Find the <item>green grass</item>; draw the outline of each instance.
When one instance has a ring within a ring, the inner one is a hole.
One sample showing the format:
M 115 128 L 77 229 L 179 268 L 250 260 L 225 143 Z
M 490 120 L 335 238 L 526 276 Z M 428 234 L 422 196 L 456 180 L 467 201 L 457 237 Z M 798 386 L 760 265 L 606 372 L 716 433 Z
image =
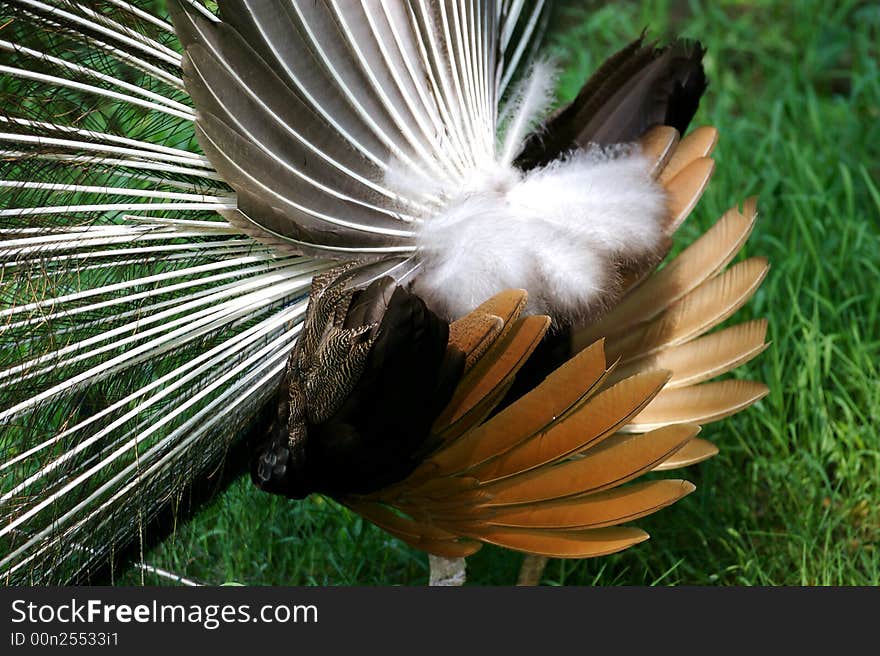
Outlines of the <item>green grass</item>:
M 646 27 L 654 36 L 684 35 L 701 39 L 708 48 L 706 63 L 711 83 L 695 122 L 720 128 L 716 176 L 683 233 L 688 242 L 730 206 L 757 193 L 760 219 L 743 256 L 764 255 L 773 263 L 770 275 L 751 303 L 734 318 L 768 317 L 770 349 L 736 375 L 764 380 L 772 393 L 747 412 L 704 429 L 704 435 L 720 446 L 721 455 L 686 472 L 698 487 L 687 499 L 639 523 L 653 539 L 619 555 L 586 561 L 551 561 L 544 578 L 546 584 L 647 585 L 657 584 L 822 585 L 880 585 L 880 374 L 877 355 L 880 338 L 880 62 L 880 6 L 870 3 L 812 1 L 796 3 L 755 2 L 691 3 L 648 2 L 566 10 L 550 33 L 548 47 L 561 62 L 560 98 L 569 98 L 602 59 Z M 423 584 L 427 579 L 427 558 L 323 497 L 295 503 L 260 493 L 242 479 L 157 548 L 145 554 L 145 562 L 207 583 L 282 584 Z M 522 556 L 487 547 L 468 561 L 471 584 L 511 584 Z M 119 583 L 162 583 L 151 575 L 132 570 L 118 574 Z

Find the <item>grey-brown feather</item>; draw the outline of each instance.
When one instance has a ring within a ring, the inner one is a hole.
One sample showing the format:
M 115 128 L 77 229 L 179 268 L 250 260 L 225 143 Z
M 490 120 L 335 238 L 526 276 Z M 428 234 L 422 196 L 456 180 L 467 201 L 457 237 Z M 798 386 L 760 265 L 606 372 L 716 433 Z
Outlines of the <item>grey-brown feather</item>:
M 448 325 L 430 311 L 420 299 L 397 286 L 391 278 L 381 278 L 359 287 L 360 268 L 347 264 L 316 277 L 300 340 L 289 358 L 286 375 L 278 394 L 279 409 L 275 420 L 256 449 L 253 478 L 262 489 L 297 498 L 316 491 L 338 496 L 370 491 L 400 479 L 413 469 L 429 447 L 429 427 L 449 398 L 463 370 L 464 354 L 447 350 Z

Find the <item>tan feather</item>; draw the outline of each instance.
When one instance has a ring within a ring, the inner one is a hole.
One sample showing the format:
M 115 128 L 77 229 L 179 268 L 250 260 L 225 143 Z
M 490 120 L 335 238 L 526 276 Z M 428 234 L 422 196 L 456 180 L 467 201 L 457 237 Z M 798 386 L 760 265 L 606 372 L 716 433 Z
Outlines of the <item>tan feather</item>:
M 534 315 L 515 321 L 508 335 L 499 339 L 489 352 L 465 376 L 456 389 L 451 400 L 434 424 L 434 432 L 440 433 L 475 409 L 496 388 L 506 383 L 512 382 L 513 377 L 540 342 L 550 325 L 549 317 L 541 315 Z
M 663 480 L 646 482 L 589 495 L 526 506 L 509 506 L 494 510 L 488 523 L 494 526 L 507 527 L 524 527 L 553 529 L 580 528 L 601 528 L 639 519 L 673 503 L 693 491 L 695 486 L 684 480 Z
M 698 384 L 724 374 L 749 361 L 764 351 L 768 345 L 765 341 L 767 321 L 763 319 L 739 324 L 670 348 L 664 349 L 644 358 L 619 366 L 608 379 L 609 384 L 640 372 L 659 368 L 671 370 L 673 374 L 665 389 L 673 389 Z
M 476 428 L 486 420 L 498 405 L 503 401 L 515 380 L 515 376 L 498 386 L 459 419 L 444 428 L 437 436 L 443 444 L 451 444 L 468 432 Z
M 640 529 L 615 527 L 609 528 L 566 531 L 539 529 L 506 529 L 489 527 L 472 536 L 482 541 L 511 549 L 528 553 L 561 558 L 586 558 L 606 555 L 620 551 L 648 539 L 649 535 Z
M 473 312 L 493 315 L 501 318 L 504 323 L 504 329 L 498 339 L 504 336 L 513 324 L 521 315 L 528 301 L 527 291 L 522 289 L 508 289 L 500 292 L 475 308 Z
M 452 540 L 457 539 L 458 535 L 443 530 L 429 524 L 417 522 L 399 515 L 383 505 L 372 501 L 360 500 L 349 498 L 344 502 L 350 509 L 363 516 L 384 530 L 408 541 L 435 540 Z
M 678 345 L 690 340 L 709 330 L 732 315 L 737 310 L 754 294 L 766 275 L 769 267 L 765 258 L 752 258 L 736 264 L 720 275 L 707 281 L 669 307 L 667 311 L 651 321 L 641 324 L 622 334 L 609 337 L 606 342 L 606 355 L 610 358 L 620 358 L 624 363 L 653 354 L 665 347 Z
M 715 128 L 708 126 L 702 126 L 693 130 L 681 139 L 660 175 L 658 180 L 664 185 L 671 180 L 694 160 L 710 156 L 713 151 L 718 139 L 718 132 Z
M 548 468 L 544 468 L 484 485 L 483 489 L 492 494 L 491 506 L 519 504 L 527 504 L 597 492 L 620 485 L 659 465 L 680 449 L 699 433 L 700 427 L 696 425 L 679 424 L 648 433 L 635 435 L 615 435 L 585 452 L 582 456 Z
M 433 498 L 429 499 L 416 496 L 407 496 L 400 504 L 401 509 L 408 513 L 412 510 L 415 514 L 427 512 L 434 521 L 440 516 L 459 516 L 466 509 L 472 509 L 483 506 L 491 501 L 491 494 L 481 489 L 459 492 L 443 498 Z
M 564 420 L 548 430 L 526 440 L 506 452 L 482 463 L 473 460 L 468 472 L 483 481 L 490 481 L 522 473 L 561 460 L 598 443 L 627 423 L 647 406 L 669 379 L 669 372 L 660 370 L 640 374 L 620 382 L 594 397 Z
M 719 272 L 735 257 L 751 233 L 756 213 L 754 203 L 746 205 L 752 209 L 749 214 L 740 213 L 735 207 L 729 210 L 703 235 L 668 264 L 632 290 L 600 321 L 577 333 L 573 339 L 575 349 L 600 337 L 622 331 L 639 322 L 650 320 L 673 303 Z
M 487 422 L 438 452 L 426 464 L 426 468 L 437 473 L 454 473 L 510 449 L 522 440 L 553 424 L 556 419 L 561 418 L 599 386 L 605 372 L 605 362 L 602 342 L 598 342 L 574 357 L 551 373 L 541 384 Z
M 671 470 L 687 466 L 701 462 L 717 455 L 718 449 L 715 445 L 708 441 L 700 438 L 694 438 L 659 465 L 653 468 L 653 471 L 664 471 Z
M 440 476 L 433 478 L 422 479 L 411 477 L 400 483 L 384 489 L 380 493 L 382 499 L 392 503 L 405 499 L 410 504 L 415 497 L 432 500 L 447 498 L 471 492 L 479 487 L 479 480 L 473 477 L 461 476 Z M 486 499 L 491 500 L 490 495 Z
M 674 127 L 660 125 L 651 129 L 642 136 L 639 140 L 643 155 L 650 163 L 650 176 L 655 179 L 663 169 L 675 150 L 679 140 L 679 133 Z
M 703 157 L 694 160 L 665 184 L 668 197 L 668 220 L 666 226 L 666 234 L 672 234 L 677 230 L 687 217 L 700 199 L 714 171 L 715 164 L 712 159 Z
M 727 417 L 748 407 L 768 394 L 769 390 L 763 383 L 740 380 L 724 380 L 688 387 L 663 391 L 627 426 L 623 430 L 627 432 L 638 432 L 654 430 L 667 425 L 688 422 L 704 424 Z
M 455 348 L 464 353 L 466 357 L 465 372 L 469 371 L 474 365 L 488 350 L 502 332 L 504 325 L 504 319 L 495 315 L 474 311 L 449 325 L 449 346 Z
M 416 522 L 398 515 L 382 505 L 373 502 L 346 500 L 346 505 L 375 525 L 413 547 L 436 555 L 450 558 L 457 557 L 465 557 L 473 554 L 481 548 L 483 544 L 470 540 L 463 540 L 456 534 L 445 531 L 433 525 Z

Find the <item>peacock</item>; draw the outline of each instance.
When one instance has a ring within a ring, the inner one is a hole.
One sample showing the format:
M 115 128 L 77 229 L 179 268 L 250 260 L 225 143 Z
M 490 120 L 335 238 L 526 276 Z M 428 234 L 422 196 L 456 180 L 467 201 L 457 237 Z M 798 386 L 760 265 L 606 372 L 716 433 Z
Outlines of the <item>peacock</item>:
M 682 246 L 677 232 L 710 182 L 717 131 L 707 126 L 688 129 L 707 85 L 701 44 L 681 39 L 662 45 L 640 35 L 601 65 L 569 104 L 553 109 L 556 72 L 539 47 L 552 7 L 544 0 L 225 0 L 167 0 L 167 14 L 151 3 L 116 0 L 10 0 L 0 3 L 0 161 L 0 577 L 7 583 L 73 583 L 93 580 L 189 494 L 209 482 L 246 473 L 260 489 L 297 500 L 313 493 L 328 495 L 430 558 L 433 582 L 463 583 L 466 558 L 488 543 L 527 554 L 519 582 L 536 584 L 547 558 L 588 558 L 616 552 L 645 541 L 647 533 L 628 524 L 686 497 L 692 483 L 643 474 L 692 466 L 718 453 L 700 427 L 745 409 L 768 392 L 762 383 L 721 377 L 764 351 L 767 322 L 756 320 L 714 330 L 748 301 L 769 271 L 760 256 L 733 263 L 756 223 L 756 198 L 739 201 L 694 242 Z

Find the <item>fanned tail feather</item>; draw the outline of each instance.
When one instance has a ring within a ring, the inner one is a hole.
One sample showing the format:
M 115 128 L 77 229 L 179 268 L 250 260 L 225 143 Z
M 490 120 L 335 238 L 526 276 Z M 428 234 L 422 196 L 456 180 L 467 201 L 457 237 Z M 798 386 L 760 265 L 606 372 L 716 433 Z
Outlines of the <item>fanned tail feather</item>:
M 747 362 L 765 349 L 766 321 L 753 321 L 709 333 L 753 295 L 766 273 L 766 263 L 756 258 L 728 267 L 749 236 L 757 213 L 754 199 L 747 200 L 743 209 L 732 208 L 707 232 L 665 266 L 632 278 L 620 301 L 599 320 L 575 332 L 572 343 L 574 355 L 529 392 L 497 411 L 514 375 L 535 348 L 536 340 L 516 318 L 525 304 L 525 293 L 511 290 L 492 299 L 458 322 L 460 329 L 451 331 L 451 344 L 468 353 L 469 371 L 433 428 L 443 445 L 404 481 L 372 495 L 346 500 L 347 504 L 408 543 L 439 556 L 458 557 L 472 553 L 483 543 L 500 545 L 539 557 L 594 557 L 627 548 L 648 538 L 644 531 L 617 526 L 643 517 L 679 500 L 695 488 L 685 480 L 660 480 L 626 485 L 646 472 L 679 469 L 708 459 L 719 451 L 712 443 L 696 437 L 701 426 L 747 408 L 768 393 L 763 383 L 713 379 Z M 673 191 L 666 228 L 670 238 L 702 193 L 709 175 L 693 164 L 707 161 L 717 137 L 712 128 L 699 128 L 680 141 L 675 128 L 660 125 L 642 138 L 644 154 L 655 161 L 654 176 Z
M 303 314 L 311 277 L 327 266 L 318 260 L 272 250 L 249 238 L 217 214 L 236 210 L 236 196 L 200 152 L 194 138 L 193 105 L 183 89 L 179 48 L 171 24 L 126 2 L 54 3 L 25 0 L 5 4 L 0 40 L 2 74 L 0 253 L 0 400 L 0 554 L 0 580 L 10 583 L 54 583 L 82 580 L 143 536 L 152 520 L 200 481 L 216 474 L 225 454 L 277 384 Z
M 524 139 L 550 88 L 544 74 L 516 83 L 531 64 L 549 12 L 545 0 L 268 3 L 260 0 L 225 0 L 216 16 L 195 0 L 171 0 L 168 18 L 126 1 L 16 0 L 4 3 L 0 31 L 0 517 L 0 579 L 10 583 L 59 583 L 85 580 L 131 545 L 144 544 L 152 522 L 199 483 L 216 477 L 244 431 L 262 427 L 301 329 L 312 280 L 343 260 L 357 263 L 350 279 L 364 288 L 387 275 L 417 290 L 428 266 L 423 226 L 470 194 L 552 174 L 573 161 L 572 149 L 634 141 L 638 183 L 657 192 L 648 211 L 657 236 L 639 252 L 608 246 L 610 293 L 570 320 L 571 356 L 526 394 L 509 394 L 551 326 L 548 315 L 524 316 L 527 292 L 506 289 L 449 326 L 449 346 L 463 353 L 466 373 L 429 431 L 435 449 L 401 481 L 342 501 L 399 539 L 436 555 L 462 558 L 488 543 L 542 556 L 591 557 L 619 551 L 648 538 L 640 529 L 622 526 L 672 504 L 694 489 L 686 480 L 633 481 L 644 473 L 685 467 L 715 455 L 717 448 L 697 436 L 700 426 L 740 411 L 767 393 L 759 382 L 714 379 L 747 362 L 765 348 L 766 323 L 754 321 L 713 331 L 753 296 L 768 270 L 761 257 L 731 264 L 755 225 L 755 201 L 733 208 L 691 246 L 657 268 L 714 173 L 715 129 L 701 127 L 683 136 L 705 85 L 699 45 L 679 41 L 661 49 L 637 39 L 605 64 L 573 102 Z

